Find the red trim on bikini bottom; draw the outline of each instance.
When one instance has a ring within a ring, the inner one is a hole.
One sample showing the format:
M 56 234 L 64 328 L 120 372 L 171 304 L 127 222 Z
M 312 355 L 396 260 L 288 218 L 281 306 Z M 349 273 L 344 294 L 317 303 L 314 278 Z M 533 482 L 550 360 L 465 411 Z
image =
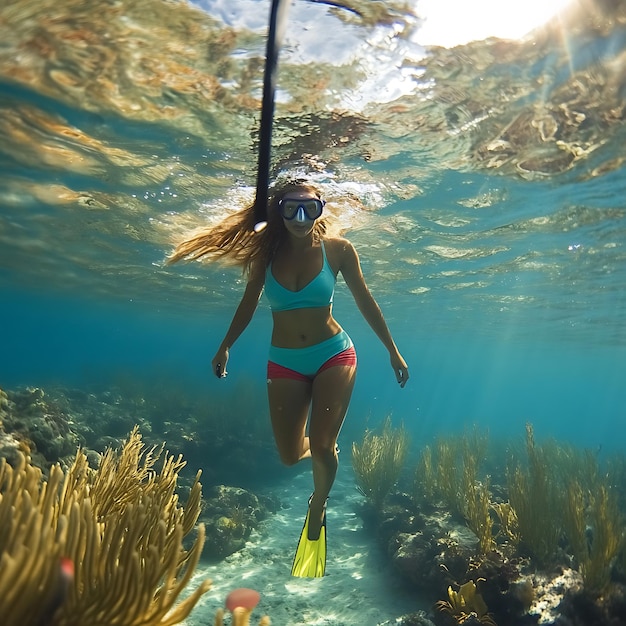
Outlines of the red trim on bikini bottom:
M 311 382 L 311 378 L 292 369 L 280 365 L 274 362 L 268 360 L 267 369 L 267 379 L 287 379 L 298 380 L 304 382 Z
M 283 366 L 268 360 L 267 373 L 267 379 L 274 379 L 280 378 L 297 380 L 305 382 L 311 382 L 314 377 L 310 377 L 294 370 Z M 319 369 L 316 373 L 316 375 L 328 368 L 335 366 L 357 366 L 357 358 L 354 346 L 350 347 L 335 355 L 326 361 Z
M 335 366 L 356 366 L 357 362 L 357 355 L 354 346 L 350 346 L 350 347 L 335 355 L 326 361 L 319 369 L 316 374 L 316 375 L 328 368 Z

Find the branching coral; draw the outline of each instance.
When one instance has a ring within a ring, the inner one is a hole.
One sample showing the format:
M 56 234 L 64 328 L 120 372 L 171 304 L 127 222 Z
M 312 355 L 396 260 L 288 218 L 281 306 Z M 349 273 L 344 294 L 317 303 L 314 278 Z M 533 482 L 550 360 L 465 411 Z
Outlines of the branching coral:
M 184 464 L 180 458 L 165 456 L 159 473 L 153 469 L 161 454 L 144 450 L 139 433 L 135 428 L 118 455 L 109 449 L 97 471 L 91 469 L 84 454 L 80 450 L 67 474 L 57 465 L 52 466 L 47 482 L 43 482 L 41 472 L 22 457 L 16 469 L 0 461 L 0 599 L 0 612 L 5 626 L 46 623 L 52 626 L 96 626 L 173 625 L 183 620 L 210 586 L 210 581 L 205 581 L 183 601 L 176 605 L 177 599 L 192 577 L 204 543 L 204 527 L 199 524 L 196 540 L 188 550 L 183 547 L 183 539 L 195 526 L 200 510 L 201 488 L 197 474 L 185 507 L 180 506 L 175 491 L 178 473 Z M 74 563 L 74 576 L 63 593 L 61 606 L 54 612 L 63 582 L 59 564 L 64 556 Z
M 377 434 L 371 430 L 367 430 L 360 445 L 355 442 L 352 447 L 352 463 L 358 485 L 361 490 L 377 509 L 381 508 L 385 498 L 400 476 L 408 447 L 408 436 L 403 426 L 394 429 L 391 423 L 391 417 L 387 417 L 384 422 L 381 433 Z

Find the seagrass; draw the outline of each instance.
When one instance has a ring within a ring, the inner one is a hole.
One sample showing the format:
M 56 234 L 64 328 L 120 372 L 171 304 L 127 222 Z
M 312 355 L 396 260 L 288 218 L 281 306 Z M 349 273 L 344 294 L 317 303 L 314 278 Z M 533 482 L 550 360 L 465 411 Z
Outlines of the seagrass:
M 408 435 L 403 426 L 393 429 L 391 422 L 391 417 L 387 417 L 384 422 L 381 433 L 377 434 L 369 429 L 365 432 L 361 444 L 353 443 L 352 450 L 352 464 L 358 486 L 362 492 L 372 503 L 377 509 L 381 508 L 385 498 L 391 489 L 397 482 L 402 470 L 409 443 Z
M 591 593 L 601 593 L 607 589 L 611 579 L 611 569 L 622 545 L 624 530 L 623 524 L 615 496 L 606 485 L 599 485 L 596 492 L 585 491 L 577 481 L 573 481 L 568 488 L 564 519 L 567 539 L 577 563 L 582 576 L 585 589 Z
M 517 516 L 520 542 L 530 554 L 542 566 L 550 562 L 558 548 L 562 530 L 562 486 L 557 482 L 558 474 L 546 449 L 535 444 L 533 428 L 527 423 L 526 428 L 526 442 L 527 466 L 517 465 L 509 470 L 507 479 L 510 502 Z
M 420 456 L 415 472 L 413 486 L 413 491 L 412 495 L 416 502 L 420 502 L 424 500 L 433 500 L 437 489 L 437 481 L 433 466 L 432 450 L 430 446 L 426 445 L 422 450 Z

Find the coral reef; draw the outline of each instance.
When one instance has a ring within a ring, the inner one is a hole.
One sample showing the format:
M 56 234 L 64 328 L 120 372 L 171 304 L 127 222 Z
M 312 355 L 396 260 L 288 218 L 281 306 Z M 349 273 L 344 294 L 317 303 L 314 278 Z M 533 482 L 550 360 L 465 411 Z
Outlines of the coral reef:
M 84 444 L 84 440 L 73 426 L 71 418 L 63 408 L 54 402 L 50 402 L 41 388 L 27 388 L 12 392 L 0 391 L 0 434 L 4 444 L 0 449 L 4 458 L 16 460 L 15 451 L 19 450 L 29 455 L 35 464 L 46 470 L 54 463 L 61 462 L 66 465 L 70 462 L 78 446 Z
M 207 530 L 207 534 L 212 540 L 205 545 L 204 556 L 213 559 L 221 559 L 243 548 L 253 529 L 264 519 L 268 516 L 268 512 L 275 512 L 278 508 L 279 504 L 268 497 L 260 497 L 242 488 L 220 485 L 207 490 L 205 497 L 205 506 L 201 514 L 201 518 Z
M 251 408 L 249 399 L 237 399 L 226 404 L 197 397 L 175 386 L 138 384 L 127 378 L 122 386 L 97 393 L 74 389 L 54 388 L 50 389 L 28 388 L 0 392 L 0 456 L 15 466 L 22 453 L 46 475 L 52 465 L 58 462 L 64 470 L 72 465 L 78 445 L 93 468 L 100 464 L 100 451 L 121 445 L 126 434 L 138 423 L 144 441 L 151 446 L 167 439 L 169 449 L 182 454 L 187 462 L 177 467 L 179 493 L 191 491 L 196 475 L 186 469 L 190 466 L 202 468 L 207 498 L 202 512 L 208 539 L 202 556 L 222 558 L 242 548 L 254 527 L 270 513 L 278 510 L 279 504 L 268 497 L 258 497 L 242 487 L 227 487 L 225 481 L 241 485 L 270 477 L 273 465 L 278 466 L 270 433 L 265 433 L 257 414 L 257 407 Z
M 11 448 L 19 447 L 30 454 L 33 463 L 46 471 L 51 464 L 58 462 L 64 467 L 69 466 L 79 445 L 92 460 L 107 447 L 117 447 L 134 426 L 138 425 L 146 442 L 155 444 L 167 440 L 169 448 L 182 453 L 190 466 L 203 468 L 204 485 L 233 484 L 253 488 L 269 476 L 283 477 L 285 471 L 275 454 L 269 420 L 259 418 L 259 407 L 254 398 L 265 390 L 254 388 L 243 388 L 235 398 L 212 397 L 156 379 L 149 384 L 137 382 L 128 377 L 116 387 L 90 392 L 77 389 L 53 388 L 25 388 L 3 392 L 0 401 L 0 445 L 10 454 Z M 183 469 L 182 478 L 191 481 L 194 477 Z
M 0 614 L 6 626 L 46 623 L 50 626 L 135 625 L 173 625 L 183 620 L 210 586 L 210 581 L 204 581 L 182 601 L 175 604 L 194 573 L 204 542 L 204 526 L 198 525 L 196 539 L 187 550 L 182 541 L 194 528 L 200 512 L 201 488 L 197 474 L 185 506 L 179 505 L 176 490 L 178 474 L 184 463 L 180 457 L 165 456 L 158 472 L 155 467 L 162 454 L 144 446 L 136 428 L 131 433 L 120 452 L 106 451 L 98 470 L 92 470 L 84 453 L 79 450 L 70 468 L 65 472 L 58 463 L 50 467 L 47 481 L 42 480 L 42 472 L 19 453 L 16 468 L 0 460 L 0 601 Z
M 375 532 L 402 578 L 419 592 L 438 599 L 439 610 L 429 616 L 437 626 L 481 623 L 520 626 L 539 623 L 563 626 L 605 626 L 626 622 L 626 545 L 624 519 L 626 484 L 623 458 L 602 460 L 595 454 L 549 441 L 537 445 L 531 424 L 526 427 L 525 447 L 515 442 L 498 446 L 487 462 L 487 438 L 477 433 L 441 437 L 433 447 L 424 445 L 417 466 L 411 495 L 390 490 L 379 509 L 363 508 L 364 520 Z M 476 594 L 475 584 L 480 586 L 480 597 Z M 486 462 L 493 473 L 485 473 Z

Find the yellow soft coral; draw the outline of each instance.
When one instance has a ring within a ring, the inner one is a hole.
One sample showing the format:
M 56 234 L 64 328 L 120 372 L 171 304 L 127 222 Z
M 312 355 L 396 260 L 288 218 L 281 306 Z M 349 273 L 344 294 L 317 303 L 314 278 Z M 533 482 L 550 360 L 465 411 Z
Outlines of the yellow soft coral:
M 436 603 L 436 607 L 440 610 L 454 617 L 458 624 L 462 624 L 469 620 L 474 619 L 488 626 L 496 626 L 488 611 L 487 607 L 482 597 L 478 592 L 475 582 L 471 580 L 460 586 L 459 591 L 452 590 L 452 587 L 448 587 L 448 601 L 440 601 Z
M 178 474 L 184 463 L 166 455 L 159 473 L 153 469 L 160 455 L 144 449 L 140 435 L 135 428 L 119 454 L 108 450 L 98 470 L 90 468 L 85 455 L 80 450 L 67 474 L 57 464 L 52 467 L 47 481 L 43 482 L 41 471 L 29 464 L 23 456 L 15 469 L 0 459 L 0 612 L 4 626 L 44 623 L 54 626 L 93 626 L 174 625 L 185 619 L 211 584 L 207 579 L 190 595 L 176 606 L 177 599 L 192 577 L 204 544 L 204 526 L 199 524 L 195 542 L 188 550 L 183 547 L 183 539 L 195 526 L 200 510 L 201 488 L 197 474 L 186 507 L 179 506 L 175 490 Z M 65 588 L 60 565 L 62 558 L 68 558 L 74 563 L 74 575 Z

